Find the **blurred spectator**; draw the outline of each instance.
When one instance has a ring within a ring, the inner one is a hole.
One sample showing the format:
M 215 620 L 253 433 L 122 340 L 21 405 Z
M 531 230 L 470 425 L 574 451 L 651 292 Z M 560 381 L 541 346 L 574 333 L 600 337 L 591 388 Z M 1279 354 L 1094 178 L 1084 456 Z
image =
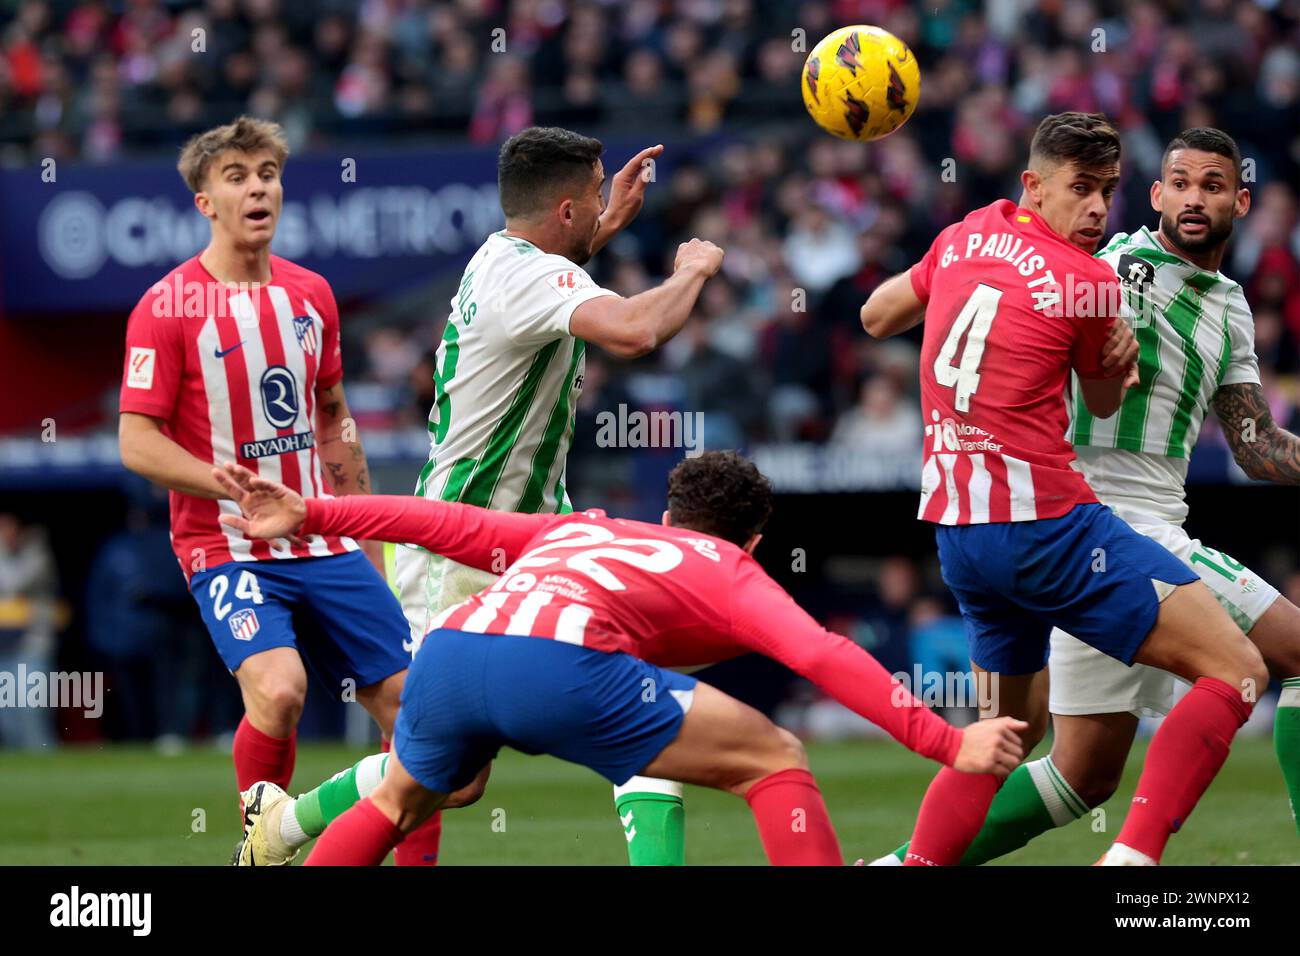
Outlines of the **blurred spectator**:
M 54 669 L 55 637 L 59 607 L 56 597 L 58 585 L 53 555 L 42 528 L 24 524 L 13 514 L 0 513 L 0 670 L 18 694 L 26 694 L 27 684 L 18 677 L 21 666 L 27 674 L 50 674 Z M 0 745 L 36 750 L 51 746 L 56 742 L 53 707 L 0 706 Z
M 831 442 L 859 448 L 865 453 L 884 457 L 920 460 L 923 426 L 918 409 L 908 401 L 894 379 L 885 375 L 866 379 L 861 383 L 858 404 L 841 415 L 831 436 Z

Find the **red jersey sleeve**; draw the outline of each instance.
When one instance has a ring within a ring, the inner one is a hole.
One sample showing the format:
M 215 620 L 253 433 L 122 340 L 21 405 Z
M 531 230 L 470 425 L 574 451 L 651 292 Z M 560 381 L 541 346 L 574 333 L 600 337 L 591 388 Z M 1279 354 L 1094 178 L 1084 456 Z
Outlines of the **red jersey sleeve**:
M 523 552 L 524 547 L 555 515 L 520 514 L 488 510 L 476 506 L 401 495 L 353 495 L 340 498 L 306 498 L 307 513 L 300 534 L 342 535 L 364 539 L 416 544 L 465 565 L 499 574 Z
M 1124 374 L 1127 369 L 1121 369 L 1108 376 L 1103 370 L 1101 364 L 1101 353 L 1117 315 L 1121 317 L 1128 313 L 1118 285 L 1108 268 L 1105 274 L 1092 276 L 1098 290 L 1094 300 L 1098 307 L 1084 310 L 1087 314 L 1074 315 L 1077 333 L 1070 364 L 1082 379 L 1100 379 Z
M 927 709 L 882 667 L 870 654 L 846 638 L 825 630 L 751 560 L 742 563 L 731 593 L 731 625 L 733 638 L 748 648 L 780 662 L 806 678 L 853 711 L 882 727 L 894 738 L 917 753 L 951 766 L 961 745 L 961 732 Z
M 119 398 L 119 411 L 138 413 L 166 420 L 171 418 L 178 398 L 185 359 L 182 319 L 169 308 L 168 283 L 164 280 L 155 285 L 136 305 L 128 319 L 123 375 Z
M 329 285 L 322 277 L 319 281 L 320 290 L 317 294 L 320 300 L 321 317 L 323 322 L 323 341 L 321 359 L 317 372 L 315 387 L 317 391 L 331 388 L 344 377 L 341 358 L 340 320 L 336 301 Z
M 952 228 L 951 226 L 938 234 L 924 256 L 909 269 L 909 276 L 914 293 L 924 303 L 929 301 L 932 279 L 939 256 L 948 243 Z

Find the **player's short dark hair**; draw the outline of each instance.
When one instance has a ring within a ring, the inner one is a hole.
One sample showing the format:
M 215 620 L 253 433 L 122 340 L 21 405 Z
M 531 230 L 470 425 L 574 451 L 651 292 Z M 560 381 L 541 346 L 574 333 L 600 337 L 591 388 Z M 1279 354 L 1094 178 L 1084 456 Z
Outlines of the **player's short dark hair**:
M 546 209 L 554 200 L 557 189 L 585 185 L 593 174 L 595 165 L 603 151 L 603 144 L 598 140 L 559 127 L 530 127 L 509 138 L 501 147 L 498 160 L 498 182 L 501 207 L 507 218 L 528 218 Z
M 1235 186 L 1240 187 L 1241 181 L 1242 159 L 1240 150 L 1234 139 L 1224 131 L 1210 127 L 1198 127 L 1184 130 L 1172 139 L 1165 148 L 1161 163 L 1162 177 L 1172 151 L 1183 149 L 1193 149 L 1223 156 L 1231 159 L 1235 175 Z
M 1119 163 L 1121 155 L 1121 143 L 1119 133 L 1103 114 L 1071 111 L 1050 115 L 1041 121 L 1034 135 L 1030 149 L 1030 162 L 1045 161 L 1051 163 L 1073 162 L 1082 169 L 1096 169 Z
M 695 530 L 718 537 L 742 547 L 765 526 L 772 512 L 772 486 L 752 462 L 731 451 L 707 451 L 697 457 L 684 459 L 670 473 L 668 479 L 668 509 L 674 526 Z

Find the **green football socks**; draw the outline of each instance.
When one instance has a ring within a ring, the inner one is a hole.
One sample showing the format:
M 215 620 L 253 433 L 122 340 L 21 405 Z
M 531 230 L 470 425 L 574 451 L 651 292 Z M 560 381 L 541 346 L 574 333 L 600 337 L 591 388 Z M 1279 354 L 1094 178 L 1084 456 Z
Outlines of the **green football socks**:
M 960 866 L 977 866 L 1021 848 L 1036 836 L 1079 818 L 1088 812 L 1088 808 L 1062 776 L 1049 756 L 1019 766 L 1010 774 L 992 802 L 984 825 L 961 859 Z M 893 851 L 900 861 L 904 859 L 909 843 Z
M 684 866 L 684 812 L 683 789 L 682 784 L 642 777 L 634 777 L 615 789 L 615 804 L 628 846 L 629 863 L 633 866 Z

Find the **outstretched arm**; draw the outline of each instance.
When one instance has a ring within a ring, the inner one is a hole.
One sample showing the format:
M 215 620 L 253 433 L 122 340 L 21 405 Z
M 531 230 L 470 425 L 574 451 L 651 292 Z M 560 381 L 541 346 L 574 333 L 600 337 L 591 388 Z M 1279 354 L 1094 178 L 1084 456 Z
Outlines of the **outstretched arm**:
M 1213 405 L 1234 458 L 1250 478 L 1285 484 L 1300 484 L 1300 438 L 1277 425 L 1272 416 L 1262 386 L 1256 382 L 1220 386 L 1213 399 Z
M 877 660 L 855 643 L 818 625 L 786 592 L 754 565 L 743 567 L 732 593 L 732 634 L 738 642 L 791 668 L 850 709 L 881 727 L 909 749 L 961 771 L 1007 776 L 1024 756 L 1017 733 L 1028 725 L 1006 718 L 980 721 L 960 731 L 929 710 L 885 670 Z
M 221 515 L 218 520 L 257 539 L 317 534 L 337 535 L 418 545 L 470 567 L 500 573 L 521 554 L 525 545 L 553 516 L 497 512 L 475 506 L 406 496 L 376 495 L 305 499 L 283 484 L 265 479 L 238 465 L 230 463 L 212 471 L 213 477 L 241 507 L 242 516 Z
M 695 238 L 679 246 L 672 276 L 660 285 L 630 297 L 602 296 L 582 302 L 572 313 L 569 329 L 573 336 L 595 344 L 618 358 L 633 359 L 649 353 L 676 335 L 686 322 L 706 281 L 718 272 L 725 252 L 712 243 Z

